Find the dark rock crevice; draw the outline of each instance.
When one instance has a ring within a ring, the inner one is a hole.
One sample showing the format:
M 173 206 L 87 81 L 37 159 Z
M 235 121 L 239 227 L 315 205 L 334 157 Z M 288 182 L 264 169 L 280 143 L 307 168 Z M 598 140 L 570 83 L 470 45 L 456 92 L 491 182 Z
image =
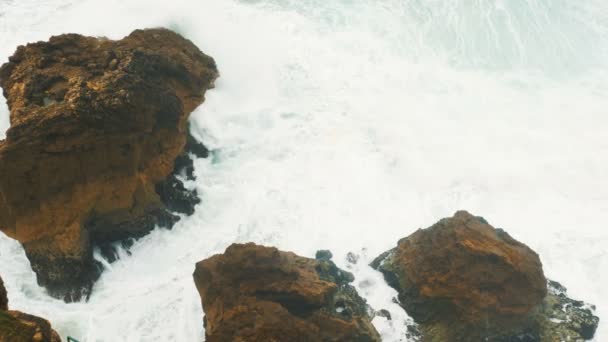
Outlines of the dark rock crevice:
M 151 232 L 155 227 L 170 229 L 181 219 L 177 214 L 181 214 L 189 216 L 193 214 L 197 205 L 202 202 L 195 189 L 187 189 L 181 179 L 195 180 L 194 171 L 194 158 L 208 158 L 208 151 L 205 146 L 188 133 L 188 140 L 183 153 L 176 158 L 172 172 L 167 178 L 156 185 L 155 190 L 164 206 L 137 218 L 137 221 L 122 222 L 117 224 L 101 220 L 93 220 L 85 225 L 92 233 L 91 240 L 95 247 L 99 248 L 102 256 L 110 263 L 116 261 L 119 257 L 116 247 L 124 248 L 130 255 L 129 249 L 135 241 Z M 207 151 L 201 155 L 201 150 Z
M 308 302 L 305 298 L 300 297 L 297 295 L 288 294 L 274 291 L 257 291 L 254 295 L 258 300 L 276 302 L 286 309 L 292 315 L 305 319 L 309 317 L 315 312 L 323 308 L 320 305 Z

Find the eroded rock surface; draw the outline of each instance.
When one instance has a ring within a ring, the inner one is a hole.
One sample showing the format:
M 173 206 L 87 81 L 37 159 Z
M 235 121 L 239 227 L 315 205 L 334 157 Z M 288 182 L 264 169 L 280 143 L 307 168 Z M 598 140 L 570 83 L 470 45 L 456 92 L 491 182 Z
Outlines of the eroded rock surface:
M 40 284 L 46 287 L 52 295 L 69 300 L 76 300 L 87 294 L 101 271 L 92 257 L 93 246 L 144 235 L 156 226 L 171 226 L 179 219 L 171 211 L 191 212 L 196 200 L 172 178 L 165 184 L 172 173 L 178 172 L 175 161 L 183 152 L 188 139 L 187 117 L 204 99 L 205 90 L 212 88 L 218 73 L 213 59 L 203 54 L 194 44 L 175 33 L 164 29 L 135 30 L 124 39 L 116 41 L 72 34 L 51 37 L 49 41 L 21 46 L 0 69 L 0 82 L 9 106 L 11 126 L 4 141 L 0 142 L 0 230 L 22 243 Z
M 0 342 L 60 342 L 61 340 L 58 334 L 52 329 L 50 324 L 47 320 L 34 316 L 22 313 L 18 311 L 8 311 L 8 301 L 2 280 L 0 277 Z
M 417 328 L 421 332 L 420 341 L 498 341 L 502 342 L 519 341 L 526 342 L 581 341 L 593 337 L 599 319 L 592 314 L 593 308 L 579 301 L 574 301 L 566 296 L 565 289 L 555 282 L 549 282 L 549 292 L 539 256 L 527 246 L 515 240 L 501 229 L 496 229 L 483 219 L 462 211 L 457 213 L 451 218 L 447 218 L 426 229 L 422 229 L 399 241 L 397 247 L 381 255 L 371 265 L 383 273 L 387 282 L 399 292 L 399 302 L 418 324 Z
M 538 255 L 525 245 L 515 240 L 502 230 L 493 228 L 483 219 L 462 211 L 456 213 L 453 218 L 444 219 L 426 229 L 421 229 L 401 240 L 396 248 L 380 256 L 372 265 L 383 273 L 391 286 L 398 290 L 400 303 L 414 320 L 421 324 L 422 333 L 429 341 L 450 340 L 480 340 L 498 335 L 519 327 L 528 313 L 542 301 L 547 292 L 546 282 Z
M 321 250 L 316 260 L 302 257 L 290 252 L 283 252 L 271 247 L 259 246 L 251 243 L 230 245 L 224 253 L 197 263 L 194 278 L 198 290 L 201 296 L 205 317 L 206 341 L 380 341 L 380 337 L 370 322 L 368 306 L 349 283 L 353 280 L 352 274 L 339 270 L 330 259 L 332 254 Z

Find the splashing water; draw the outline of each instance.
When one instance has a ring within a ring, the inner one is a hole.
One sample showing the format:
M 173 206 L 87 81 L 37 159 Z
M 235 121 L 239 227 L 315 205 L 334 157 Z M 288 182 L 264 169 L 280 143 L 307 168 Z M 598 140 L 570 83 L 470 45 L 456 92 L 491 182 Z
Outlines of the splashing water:
M 462 208 L 483 216 L 539 252 L 547 275 L 568 287 L 570 296 L 597 304 L 601 319 L 596 341 L 608 338 L 608 267 L 608 158 L 608 64 L 608 4 L 599 0 L 427 0 L 264 0 L 148 1 L 0 0 L 0 58 L 5 60 L 20 43 L 48 39 L 50 35 L 71 32 L 120 38 L 136 28 L 166 26 L 183 34 L 216 59 L 222 75 L 204 103 L 192 116 L 194 132 L 214 151 L 212 157 L 195 161 L 198 180 L 187 184 L 202 193 L 203 201 L 193 216 L 182 219 L 172 231 L 158 230 L 141 240 L 117 262 L 107 266 L 88 303 L 66 304 L 48 297 L 37 284 L 20 244 L 0 236 L 0 272 L 6 283 L 12 308 L 49 318 L 62 336 L 72 335 L 82 341 L 193 341 L 203 339 L 202 307 L 191 277 L 195 262 L 222 251 L 232 242 L 254 241 L 312 257 L 317 249 L 332 249 L 338 265 L 355 273 L 355 285 L 373 307 L 390 309 L 393 321 L 373 320 L 385 341 L 405 341 L 405 313 L 390 301 L 395 294 L 366 263 L 410 233 Z M 8 108 L 0 107 L 0 136 L 8 128 Z M 358 264 L 348 265 L 344 257 L 349 250 L 362 256 Z

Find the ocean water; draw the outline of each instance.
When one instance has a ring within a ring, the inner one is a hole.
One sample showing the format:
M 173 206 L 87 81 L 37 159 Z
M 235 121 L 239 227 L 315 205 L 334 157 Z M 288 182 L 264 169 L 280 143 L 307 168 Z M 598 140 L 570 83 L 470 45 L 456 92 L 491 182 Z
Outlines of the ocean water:
M 393 321 L 373 320 L 385 341 L 404 341 L 406 314 L 390 301 L 397 294 L 383 282 L 382 277 L 366 265 L 378 254 L 396 245 L 397 240 L 462 208 L 481 216 L 539 252 L 547 276 L 564 284 L 572 297 L 596 304 L 601 321 L 595 341 L 608 340 L 608 58 L 608 2 L 597 0 L 239 0 L 148 0 L 0 0 L 0 60 L 6 61 L 18 45 L 69 31 L 119 39 L 137 28 L 166 26 L 183 34 L 216 59 L 222 76 L 204 104 L 192 114 L 193 130 L 213 151 L 212 157 L 195 161 L 198 181 L 186 184 L 198 190 L 204 200 L 193 216 L 182 219 L 172 231 L 158 230 L 141 240 L 117 262 L 107 266 L 88 303 L 67 304 L 48 297 L 38 285 L 19 243 L 0 236 L 0 272 L 7 287 L 12 308 L 48 318 L 64 338 L 69 335 L 83 341 L 202 341 L 202 307 L 191 277 L 196 262 L 224 250 L 230 243 L 253 241 L 312 257 L 317 249 L 331 249 L 337 264 L 355 273 L 355 286 L 374 308 L 391 310 Z M 0 138 L 8 126 L 8 110 L 4 104 L 0 107 Z M 349 265 L 344 256 L 351 251 L 361 256 L 357 265 Z

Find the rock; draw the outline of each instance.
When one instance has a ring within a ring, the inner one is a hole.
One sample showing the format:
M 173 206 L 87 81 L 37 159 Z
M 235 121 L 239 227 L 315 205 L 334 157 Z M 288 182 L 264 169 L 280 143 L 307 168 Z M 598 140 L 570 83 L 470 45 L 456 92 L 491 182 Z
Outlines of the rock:
M 536 334 L 540 336 L 540 341 L 580 341 L 592 339 L 596 331 L 599 324 L 599 318 L 594 315 L 595 307 L 586 303 L 569 298 L 565 287 L 554 281 L 549 281 L 548 284 L 549 291 L 542 304 L 532 318 L 536 321 L 539 328 Z
M 399 302 L 407 312 L 420 326 L 424 341 L 481 340 L 488 338 L 493 341 L 505 337 L 515 336 L 533 328 L 527 319 L 532 310 L 540 305 L 547 292 L 546 281 L 538 255 L 525 245 L 515 240 L 502 230 L 495 229 L 482 219 L 460 210 L 451 218 L 444 219 L 426 229 L 422 229 L 399 241 L 397 248 L 382 254 L 371 265 L 383 273 L 387 282 L 399 292 Z
M 11 126 L 4 141 L 0 142 L 0 230 L 22 243 L 40 285 L 45 286 L 51 295 L 70 301 L 88 296 L 93 283 L 99 276 L 101 268 L 92 258 L 93 247 L 144 235 L 157 226 L 171 227 L 179 218 L 170 211 L 191 213 L 198 200 L 182 186 L 174 174 L 188 172 L 176 167 L 175 160 L 185 154 L 184 147 L 188 142 L 200 154 L 201 147 L 190 141 L 187 122 L 190 113 L 203 102 L 206 90 L 212 88 L 218 73 L 214 60 L 203 54 L 194 44 L 175 33 L 164 29 L 135 30 L 124 39 L 116 41 L 70 34 L 51 37 L 49 41 L 21 46 L 0 69 L 0 82 L 9 106 Z
M 227 248 L 224 254 L 214 256 L 196 264 L 194 279 L 202 300 L 205 316 L 206 341 L 380 341 L 380 337 L 371 323 L 369 307 L 350 284 L 352 275 L 337 268 L 334 263 L 326 258 L 328 253 L 320 252 L 321 260 L 305 258 L 290 252 L 283 252 L 271 247 L 250 244 L 234 244 Z
M 548 280 L 548 293 L 539 306 L 531 310 L 526 319 L 528 323 L 523 325 L 519 330 L 509 335 L 487 337 L 489 342 L 544 342 L 567 341 L 579 342 L 592 339 L 599 324 L 599 318 L 594 315 L 595 306 L 569 298 L 564 287 L 557 282 Z M 408 319 L 405 324 L 407 341 L 432 341 L 441 339 L 441 337 L 428 336 L 434 325 L 426 325 L 427 337 L 423 338 L 419 325 Z M 383 310 L 375 312 L 375 316 L 384 316 Z
M 34 316 L 22 313 L 18 311 L 0 311 L 0 341 L 5 342 L 61 342 L 61 339 L 57 333 L 52 329 L 50 324 L 47 320 Z
M 378 317 L 383 317 L 387 319 L 388 320 L 392 320 L 392 319 L 391 315 L 389 311 L 385 309 L 383 309 L 373 312 L 376 314 L 373 316 Z
M 410 320 L 406 321 L 406 333 L 407 341 L 414 342 L 424 341 L 423 340 L 422 334 L 419 328 L 419 327 L 420 326 L 410 319 Z M 514 342 L 516 341 L 511 341 Z
M 346 258 L 347 262 L 354 265 L 357 264 L 360 258 L 360 256 L 352 252 L 348 252 Z
M 329 261 L 333 258 L 333 254 L 328 250 L 318 250 L 315 255 L 315 259 L 323 261 Z
M 182 213 L 188 215 L 192 215 L 194 212 L 195 206 L 200 203 L 200 200 L 195 192 L 192 192 L 185 188 L 184 183 L 176 176 L 180 173 L 174 173 L 156 185 L 155 189 L 161 200 L 170 211 Z M 171 221 L 165 225 L 172 225 Z
M 8 298 L 7 294 L 2 278 L 0 278 L 0 311 L 3 310 L 8 310 Z
M 51 327 L 48 321 L 38 317 L 22 313 L 18 311 L 8 311 L 8 302 L 5 289 L 1 277 L 0 279 L 0 342 L 60 342 L 61 340 L 59 336 Z

